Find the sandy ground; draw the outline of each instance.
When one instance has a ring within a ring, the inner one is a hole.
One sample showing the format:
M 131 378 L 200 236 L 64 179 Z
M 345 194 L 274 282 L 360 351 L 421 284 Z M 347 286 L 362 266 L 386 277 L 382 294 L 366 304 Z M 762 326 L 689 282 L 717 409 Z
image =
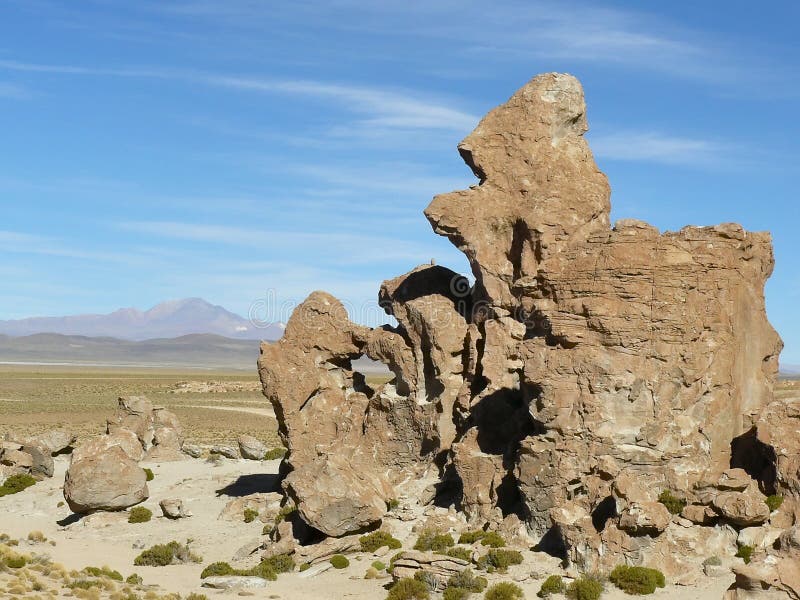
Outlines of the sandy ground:
M 160 592 L 203 593 L 210 598 L 237 595 L 237 591 L 218 591 L 201 588 L 200 573 L 204 565 L 217 561 L 229 561 L 239 548 L 261 538 L 262 523 L 219 520 L 219 514 L 231 499 L 249 493 L 274 490 L 278 461 L 262 462 L 229 459 L 216 466 L 199 459 L 157 464 L 142 464 L 153 469 L 156 478 L 149 483 L 151 496 L 144 505 L 160 516 L 158 502 L 163 498 L 180 497 L 194 516 L 174 522 L 156 515 L 150 523 L 128 524 L 126 513 L 106 513 L 94 515 L 75 521 L 67 506 L 57 507 L 62 498 L 61 487 L 69 457 L 57 457 L 55 476 L 21 493 L 0 499 L 0 530 L 16 538 L 25 538 L 30 531 L 39 530 L 57 544 L 24 545 L 20 550 L 47 554 L 70 569 L 81 569 L 87 566 L 109 566 L 126 576 L 134 572 L 142 576 L 146 584 L 157 585 Z M 390 580 L 364 580 L 364 573 L 375 558 L 371 553 L 350 555 L 351 566 L 341 571 L 331 569 L 313 577 L 305 577 L 298 573 L 284 574 L 265 588 L 244 592 L 255 597 L 294 600 L 381 600 L 386 594 L 384 587 Z M 133 567 L 133 560 L 145 547 L 174 540 L 182 542 L 192 539 L 191 547 L 203 557 L 203 563 L 163 567 Z M 652 597 L 667 600 L 721 599 L 733 576 L 714 579 L 702 577 L 696 587 L 667 586 Z M 507 575 L 490 576 L 490 581 L 508 580 L 533 571 L 543 574 L 554 572 L 553 558 L 526 551 L 526 562 Z M 529 599 L 534 599 L 542 581 L 531 579 L 520 583 Z M 603 597 L 611 600 L 627 598 L 619 591 L 610 587 Z M 410 547 L 415 539 L 412 535 L 404 541 L 404 547 Z M 398 527 L 398 536 L 404 528 Z

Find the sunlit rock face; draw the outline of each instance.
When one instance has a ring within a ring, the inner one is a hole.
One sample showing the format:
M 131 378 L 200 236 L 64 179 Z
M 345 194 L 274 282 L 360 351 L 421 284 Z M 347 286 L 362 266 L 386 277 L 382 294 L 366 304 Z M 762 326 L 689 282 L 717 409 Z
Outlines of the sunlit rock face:
M 665 489 L 686 502 L 703 527 L 763 519 L 757 503 L 778 484 L 788 495 L 797 494 L 797 475 L 781 474 L 781 464 L 796 468 L 796 460 L 777 461 L 769 441 L 759 438 L 759 418 L 774 429 L 776 418 L 760 416 L 770 402 L 782 343 L 766 318 L 763 289 L 774 263 L 769 233 L 749 233 L 734 223 L 662 233 L 642 221 L 624 220 L 610 226 L 610 189 L 584 138 L 587 122 L 583 90 L 574 76 L 551 73 L 538 76 L 483 119 L 458 149 L 480 182 L 469 189 L 437 196 L 424 212 L 435 232 L 448 238 L 468 257 L 476 284 L 441 266 L 424 265 L 382 284 L 378 300 L 399 326 L 371 329 L 351 323 L 339 301 L 316 291 L 295 311 L 280 342 L 263 345 L 259 368 L 265 394 L 274 405 L 288 453 L 284 487 L 308 524 L 333 537 L 375 526 L 384 514 L 386 503 L 421 473 L 439 473 L 441 495 L 454 495 L 459 509 L 475 524 L 495 523 L 511 512 L 520 516 L 546 548 L 587 569 L 616 564 L 622 556 L 635 564 L 666 556 L 686 542 L 658 497 Z M 372 389 L 350 363 L 362 354 L 388 365 L 395 379 Z M 664 561 L 676 571 L 708 549 L 702 545 Z M 748 480 L 736 490 L 725 486 L 731 469 Z M 706 537 L 720 544 L 733 543 L 723 535 Z

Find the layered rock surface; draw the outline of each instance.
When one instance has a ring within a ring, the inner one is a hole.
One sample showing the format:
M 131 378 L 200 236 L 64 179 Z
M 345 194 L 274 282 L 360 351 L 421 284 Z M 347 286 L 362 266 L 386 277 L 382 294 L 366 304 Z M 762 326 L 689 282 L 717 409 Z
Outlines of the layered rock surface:
M 259 366 L 264 392 L 274 407 L 288 452 L 284 487 L 305 522 L 329 536 L 340 536 L 374 526 L 384 515 L 387 504 L 423 473 L 438 473 L 440 502 L 453 498 L 474 524 L 499 523 L 506 514 L 518 514 L 544 548 L 590 570 L 613 565 L 622 557 L 636 564 L 669 557 L 675 571 L 706 548 L 687 543 L 685 529 L 694 523 L 729 527 L 705 538 L 733 544 L 732 528 L 765 522 L 765 494 L 797 495 L 797 447 L 778 459 L 774 448 L 784 443 L 776 430 L 796 408 L 770 405 L 781 341 L 766 319 L 763 289 L 774 265 L 770 236 L 729 224 L 663 233 L 641 221 L 625 220 L 610 227 L 610 189 L 583 136 L 587 129 L 583 90 L 570 75 L 548 74 L 535 77 L 506 103 L 489 113 L 458 149 L 480 182 L 470 189 L 437 196 L 425 212 L 435 232 L 448 237 L 469 259 L 476 284 L 442 266 L 423 265 L 382 285 L 378 300 L 399 325 L 372 329 L 351 323 L 340 301 L 317 291 L 295 310 L 279 343 L 263 345 Z M 351 364 L 362 354 L 388 365 L 395 378 L 373 390 Z M 666 490 L 690 505 L 681 526 L 657 499 Z M 791 526 L 795 515 L 785 508 L 781 517 Z

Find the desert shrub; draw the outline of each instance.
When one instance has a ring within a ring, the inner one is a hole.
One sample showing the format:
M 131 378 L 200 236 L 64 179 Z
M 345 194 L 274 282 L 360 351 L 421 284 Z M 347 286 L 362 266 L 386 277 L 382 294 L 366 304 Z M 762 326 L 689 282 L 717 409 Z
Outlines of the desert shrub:
M 150 521 L 153 513 L 145 507 L 138 506 L 131 509 L 129 514 L 128 523 L 144 523 Z
M 195 593 L 193 592 L 186 596 L 186 600 L 208 600 L 207 596 L 203 594 Z
M 379 571 L 374 568 L 375 567 L 370 566 L 366 571 L 364 577 L 364 579 L 375 579 L 379 577 Z
M 344 555 L 338 554 L 330 557 L 330 562 L 333 567 L 337 569 L 343 569 L 349 566 L 350 562 Z
M 262 535 L 270 535 L 274 528 L 274 525 L 269 524 L 265 524 L 262 529 Z
M 152 481 L 154 478 L 154 474 L 151 468 L 145 468 L 143 469 L 146 475 L 146 481 Z
M 428 588 L 425 583 L 411 578 L 402 578 L 392 585 L 387 596 L 387 600 L 429 600 L 430 596 Z
M 716 566 L 720 566 L 723 564 L 722 563 L 721 559 L 717 556 L 711 556 L 703 561 L 703 565 Z
M 6 566 L 12 569 L 19 569 L 23 567 L 27 564 L 27 560 L 24 556 L 18 555 L 5 557 L 4 562 Z
M 26 474 L 15 474 L 8 477 L 4 483 L 0 487 L 0 497 L 15 494 L 21 492 L 37 483 L 36 479 L 30 475 Z
M 245 508 L 243 512 L 243 519 L 245 523 L 251 523 L 257 518 L 259 514 L 257 510 L 250 508 Z
M 520 552 L 514 550 L 500 549 L 492 549 L 478 560 L 478 567 L 488 570 L 497 570 L 501 572 L 505 572 L 509 566 L 523 563 L 523 558 Z
M 497 548 L 504 547 L 506 544 L 505 540 L 498 533 L 491 531 L 487 531 L 480 541 L 481 545 L 486 546 L 493 548 Z
M 125 579 L 125 583 L 129 584 L 130 585 L 139 585 L 143 584 L 143 578 L 137 574 L 133 573 Z
M 286 455 L 287 451 L 284 447 L 277 447 L 267 451 L 264 456 L 262 460 L 273 460 L 282 459 Z
M 488 583 L 485 577 L 475 575 L 475 573 L 471 570 L 467 569 L 451 576 L 448 580 L 447 587 L 450 588 L 450 587 L 463 589 L 469 592 L 482 592 L 486 587 Z
M 286 504 L 280 508 L 275 518 L 275 522 L 276 524 L 286 519 L 298 509 L 292 504 Z
M 42 543 L 48 540 L 46 537 L 41 531 L 35 530 L 28 533 L 27 539 L 28 541 L 36 543 Z
M 386 565 L 382 562 L 377 560 L 371 564 L 371 567 L 378 571 L 382 571 L 386 569 Z
M 471 592 L 463 588 L 453 587 L 448 587 L 444 590 L 442 600 L 466 600 L 471 594 Z
M 391 549 L 398 549 L 402 547 L 401 542 L 395 538 L 389 533 L 385 531 L 376 531 L 359 538 L 360 545 L 363 552 L 375 552 L 379 547 L 387 546 Z
M 421 532 L 417 541 L 414 547 L 415 550 L 422 551 L 445 552 L 447 548 L 454 546 L 455 542 L 450 534 L 444 534 L 430 529 L 426 529 Z
M 486 592 L 484 596 L 484 600 L 522 600 L 524 596 L 523 590 L 516 584 L 508 582 L 500 582 L 490 587 Z
M 293 571 L 295 567 L 295 563 L 291 556 L 287 554 L 278 554 L 263 560 L 261 564 L 269 568 L 277 574 L 285 573 Z
M 557 575 L 550 575 L 543 583 L 537 595 L 539 598 L 548 598 L 550 595 L 564 593 L 566 590 L 566 586 L 561 576 Z
M 176 563 L 200 562 L 203 559 L 191 552 L 189 546 L 191 539 L 185 544 L 181 544 L 175 541 L 168 542 L 167 544 L 157 544 L 139 554 L 134 561 L 134 566 L 165 566 Z
M 301 572 L 308 570 L 311 566 L 311 564 L 309 563 L 304 563 L 300 565 L 299 570 Z
M 598 600 L 602 594 L 604 587 L 602 582 L 599 578 L 588 575 L 585 575 L 575 580 L 567 587 L 566 594 L 571 600 Z
M 224 576 L 233 575 L 235 571 L 228 562 L 215 562 L 205 567 L 201 573 L 201 579 L 214 576 Z
M 81 589 L 86 590 L 90 589 L 94 587 L 100 587 L 101 583 L 95 579 L 82 579 L 73 581 L 66 585 L 71 589 Z
M 123 581 L 123 576 L 117 571 L 105 566 L 101 568 L 89 566 L 85 568 L 84 567 L 83 572 L 87 574 L 94 577 L 105 577 L 119 582 Z
M 445 553 L 448 556 L 466 561 L 470 561 L 473 553 L 472 549 L 464 546 L 456 546 L 448 549 Z
M 434 592 L 438 591 L 440 585 L 439 580 L 436 575 L 431 572 L 424 570 L 417 570 L 414 574 L 414 579 L 421 582 L 425 584 L 428 590 Z
M 745 545 L 739 545 L 738 549 L 735 555 L 737 557 L 742 558 L 745 564 L 749 564 L 751 560 L 752 554 L 754 550 L 753 546 Z
M 782 505 L 784 498 L 782 495 L 770 495 L 766 497 L 765 501 L 771 513 L 776 510 Z
M 252 576 L 259 577 L 263 579 L 273 581 L 277 579 L 277 574 L 270 563 L 263 559 L 259 564 L 249 569 L 243 570 L 235 570 L 233 575 Z
M 471 531 L 464 532 L 460 534 L 458 541 L 459 544 L 472 544 L 480 540 L 485 536 L 486 532 L 482 530 L 469 530 Z
M 663 490 L 657 500 L 666 507 L 671 514 L 680 514 L 683 509 L 686 505 L 686 501 L 675 496 L 668 490 Z
M 642 595 L 655 593 L 656 588 L 665 588 L 665 579 L 663 573 L 655 569 L 639 566 L 618 565 L 609 576 L 609 580 L 615 585 L 627 593 L 633 595 Z
M 393 510 L 399 507 L 399 500 L 395 498 L 394 498 L 387 500 L 387 507 L 389 510 Z

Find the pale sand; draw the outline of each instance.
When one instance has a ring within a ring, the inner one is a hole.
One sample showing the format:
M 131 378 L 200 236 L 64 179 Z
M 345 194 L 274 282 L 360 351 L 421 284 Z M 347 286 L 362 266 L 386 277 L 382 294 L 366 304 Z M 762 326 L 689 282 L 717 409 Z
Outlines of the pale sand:
M 161 592 L 202 593 L 210 597 L 237 597 L 238 591 L 218 591 L 201 588 L 200 573 L 204 565 L 217 561 L 229 561 L 238 549 L 247 543 L 261 539 L 262 522 L 249 523 L 218 520 L 218 516 L 231 497 L 215 493 L 243 476 L 275 475 L 279 462 L 225 461 L 218 467 L 193 459 L 173 463 L 143 464 L 153 469 L 156 478 L 149 483 L 151 497 L 143 504 L 155 513 L 152 522 L 141 524 L 128 524 L 126 513 L 93 515 L 63 528 L 56 522 L 71 516 L 67 506 L 56 507 L 62 499 L 61 488 L 69 457 L 56 457 L 56 475 L 21 493 L 0 499 L 0 532 L 24 539 L 30 531 L 39 530 L 57 546 L 21 544 L 20 550 L 47 554 L 70 569 L 81 569 L 87 566 L 107 566 L 120 571 L 125 577 L 134 572 L 142 576 L 146 584 L 157 584 Z M 390 580 L 364 580 L 364 573 L 375 558 L 371 553 L 350 555 L 351 565 L 343 570 L 332 569 L 310 578 L 301 577 L 299 573 L 284 574 L 265 588 L 250 591 L 255 598 L 279 598 L 289 600 L 381 600 L 387 596 L 384 587 Z M 203 557 L 203 563 L 165 567 L 133 567 L 133 560 L 142 550 L 132 546 L 142 544 L 147 547 L 172 540 L 182 542 L 193 538 L 192 548 Z M 701 577 L 696 587 L 668 586 L 651 597 L 664 600 L 719 600 L 734 578 L 730 576 L 716 579 Z M 554 572 L 553 558 L 526 551 L 526 563 L 505 576 L 490 575 L 490 581 L 510 580 L 515 573 L 534 571 L 545 573 Z M 173 521 L 160 517 L 159 500 L 172 497 L 181 498 L 193 514 L 190 518 Z M 521 584 L 528 599 L 535 599 L 542 581 L 529 580 Z M 617 600 L 630 597 L 610 587 L 602 598 Z M 262 491 L 267 491 L 273 477 L 256 478 Z M 404 547 L 409 548 L 415 539 L 412 535 L 404 541 Z

